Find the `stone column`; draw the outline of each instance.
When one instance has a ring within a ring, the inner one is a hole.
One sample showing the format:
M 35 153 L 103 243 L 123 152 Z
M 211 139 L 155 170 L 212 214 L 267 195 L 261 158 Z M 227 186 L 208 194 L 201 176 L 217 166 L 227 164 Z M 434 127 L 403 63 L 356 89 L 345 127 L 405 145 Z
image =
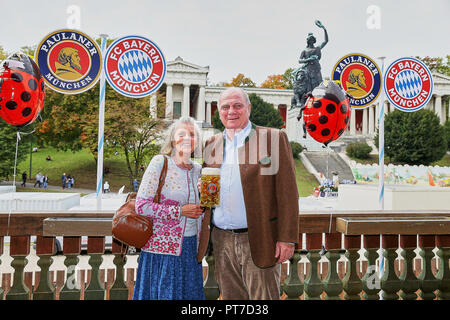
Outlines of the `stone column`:
M 362 128 L 362 133 L 363 135 L 367 135 L 368 133 L 368 112 L 370 111 L 370 107 L 362 110 L 363 111 Z
M 424 108 L 425 109 L 433 111 L 435 111 L 434 107 L 434 103 L 433 98 L 432 96 Z
M 350 134 L 351 136 L 355 136 L 356 134 L 356 112 L 354 108 L 352 108 L 351 111 L 350 128 Z
M 376 117 L 374 117 L 375 109 L 376 111 L 375 105 L 371 105 L 368 109 L 369 113 L 369 125 L 368 127 L 369 131 L 369 135 L 374 135 L 375 133 L 375 121 Z
M 150 115 L 153 119 L 157 119 L 157 94 L 155 91 L 150 97 Z
M 443 112 L 442 103 L 442 96 L 438 95 L 436 95 L 435 100 L 435 111 L 438 116 L 440 120 L 440 124 L 443 125 L 445 122 L 445 112 Z
M 197 106 L 197 120 L 200 121 L 204 122 L 205 120 L 205 86 L 201 85 L 199 89 L 199 93 L 197 101 L 198 101 Z
M 206 104 L 206 121 L 207 123 L 212 124 L 211 113 L 211 101 L 207 101 Z
M 172 120 L 173 118 L 173 84 L 171 83 L 167 83 L 166 88 L 166 118 Z
M 181 116 L 184 117 L 188 117 L 190 114 L 190 90 L 189 92 L 190 87 L 188 84 L 184 84 L 184 89 L 183 100 Z

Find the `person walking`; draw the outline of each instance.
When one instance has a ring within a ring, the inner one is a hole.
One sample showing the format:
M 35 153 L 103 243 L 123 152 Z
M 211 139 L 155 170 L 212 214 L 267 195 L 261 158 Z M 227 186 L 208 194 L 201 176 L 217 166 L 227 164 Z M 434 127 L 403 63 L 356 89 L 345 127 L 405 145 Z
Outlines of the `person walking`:
M 280 300 L 280 286 L 281 264 L 293 255 L 296 244 L 299 240 L 298 217 L 298 195 L 293 157 L 286 133 L 277 129 L 261 127 L 250 122 L 251 103 L 246 92 L 240 88 L 232 87 L 222 92 L 219 99 L 218 108 L 221 121 L 225 128 L 224 132 L 214 135 L 205 143 L 203 167 L 220 168 L 220 204 L 212 211 L 211 238 L 215 264 L 215 275 L 223 299 L 241 300 L 268 299 Z M 200 243 L 206 242 L 210 233 L 205 231 Z M 206 253 L 204 248 L 200 255 Z
M 44 175 L 41 175 L 40 177 L 39 184 L 39 188 L 42 188 L 44 185 Z
M 104 189 L 104 193 L 108 193 L 110 192 L 109 188 L 110 188 L 108 181 L 105 181 L 103 188 Z
M 63 173 L 62 178 L 61 176 L 62 187 L 63 191 L 65 189 L 67 181 L 66 173 Z
M 24 171 L 22 174 L 22 182 L 21 186 L 24 187 L 26 187 L 27 175 L 26 171 L 25 173 Z
M 49 182 L 48 177 L 48 175 L 46 174 L 43 179 L 43 188 L 46 189 L 48 188 L 48 180 Z
M 67 185 L 68 189 L 71 189 L 72 185 L 72 178 L 70 174 L 67 176 Z
M 138 188 L 138 183 L 137 179 L 134 179 L 133 182 L 133 186 L 134 192 L 137 192 Z
M 34 186 L 35 188 L 36 186 L 37 184 L 40 189 L 41 185 L 41 178 L 42 176 L 40 172 L 39 171 L 36 175 L 35 179 L 36 179 Z
M 136 213 L 152 218 L 153 224 L 153 234 L 145 246 L 141 249 L 133 297 L 134 300 L 204 300 L 202 265 L 196 258 L 198 251 L 200 230 L 202 229 L 203 212 L 199 204 L 199 198 L 197 184 L 201 169 L 200 165 L 191 161 L 190 158 L 195 149 L 200 147 L 200 131 L 192 118 L 188 117 L 182 117 L 172 124 L 167 133 L 159 155 L 153 157 L 144 174 L 136 197 Z M 159 205 L 152 201 L 158 187 L 160 174 L 166 157 L 167 163 L 167 174 L 161 192 Z

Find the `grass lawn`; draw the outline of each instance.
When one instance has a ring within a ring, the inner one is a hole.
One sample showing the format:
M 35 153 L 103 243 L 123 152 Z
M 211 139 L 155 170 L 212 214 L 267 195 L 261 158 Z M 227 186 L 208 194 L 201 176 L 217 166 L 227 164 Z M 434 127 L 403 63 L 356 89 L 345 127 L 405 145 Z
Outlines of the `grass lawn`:
M 313 194 L 314 188 L 318 186 L 320 184 L 319 183 L 315 177 L 315 176 L 308 172 L 301 161 L 302 160 L 296 159 L 295 158 L 296 177 L 299 194 L 300 197 L 306 197 Z
M 29 182 L 34 182 L 37 172 L 48 175 L 49 179 L 49 185 L 61 185 L 61 177 L 63 173 L 73 176 L 75 180 L 75 188 L 83 188 L 95 190 L 97 181 L 97 166 L 93 156 L 87 148 L 77 152 L 67 151 L 68 152 L 60 151 L 50 147 L 37 149 L 39 150 L 32 154 L 32 166 L 31 177 L 27 177 Z M 120 187 L 126 185 L 125 192 L 132 190 L 131 187 L 131 182 L 127 175 L 127 171 L 125 159 L 123 155 L 120 154 L 110 159 L 105 159 L 103 167 L 109 167 L 110 173 L 104 176 L 104 180 L 109 181 L 111 192 L 117 192 Z M 29 176 L 30 166 L 30 156 L 28 154 L 26 159 L 18 165 L 17 176 L 16 180 L 21 182 L 21 174 L 25 171 Z M 51 158 L 51 162 L 45 159 L 49 154 Z

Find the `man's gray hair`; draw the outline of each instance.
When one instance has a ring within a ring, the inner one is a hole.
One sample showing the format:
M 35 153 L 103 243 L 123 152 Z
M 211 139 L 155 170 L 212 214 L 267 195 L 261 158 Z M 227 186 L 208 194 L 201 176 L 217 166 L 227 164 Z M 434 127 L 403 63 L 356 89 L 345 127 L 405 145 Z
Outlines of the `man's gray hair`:
M 164 155 L 172 156 L 173 150 L 174 149 L 172 143 L 174 140 L 174 136 L 177 129 L 180 125 L 184 124 L 188 124 L 193 126 L 195 134 L 197 138 L 197 144 L 194 150 L 194 158 L 198 158 L 202 156 L 202 142 L 201 133 L 200 129 L 192 117 L 181 117 L 173 123 L 168 128 L 162 144 L 160 153 Z
M 230 87 L 223 91 L 222 91 L 219 97 L 218 105 L 220 106 L 220 102 L 222 98 L 222 96 L 226 93 L 230 92 L 231 91 L 238 92 L 244 97 L 247 104 L 247 105 L 251 104 L 250 101 L 249 97 L 246 91 L 243 89 L 239 87 Z

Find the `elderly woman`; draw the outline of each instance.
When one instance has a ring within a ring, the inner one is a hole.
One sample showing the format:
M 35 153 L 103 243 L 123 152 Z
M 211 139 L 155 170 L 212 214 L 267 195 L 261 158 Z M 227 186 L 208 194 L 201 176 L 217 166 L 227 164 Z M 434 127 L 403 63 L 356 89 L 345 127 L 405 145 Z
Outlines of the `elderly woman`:
M 141 250 L 133 298 L 135 300 L 204 300 L 202 266 L 196 259 L 199 235 L 203 216 L 202 209 L 199 205 L 199 196 L 197 183 L 202 167 L 190 160 L 192 153 L 200 147 L 200 132 L 193 119 L 188 117 L 183 117 L 176 121 L 169 129 L 161 150 L 161 154 L 153 157 L 144 174 L 136 199 L 136 213 L 152 218 L 153 224 L 153 234 L 147 243 Z M 153 198 L 157 190 L 160 176 L 164 161 L 164 156 L 168 158 L 167 174 L 165 179 L 165 183 L 161 191 L 160 204 L 153 203 Z

